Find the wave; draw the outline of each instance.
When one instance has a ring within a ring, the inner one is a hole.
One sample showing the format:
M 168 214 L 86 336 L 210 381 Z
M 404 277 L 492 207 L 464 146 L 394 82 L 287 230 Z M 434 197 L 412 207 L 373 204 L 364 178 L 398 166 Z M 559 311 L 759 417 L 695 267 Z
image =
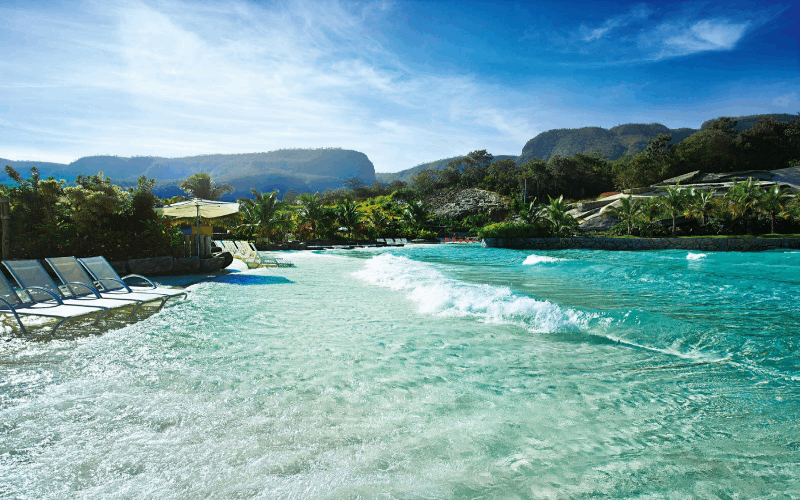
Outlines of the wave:
M 356 277 L 373 284 L 395 290 L 406 291 L 409 299 L 416 303 L 420 313 L 448 317 L 471 317 L 486 323 L 499 324 L 512 324 L 522 326 L 532 332 L 541 333 L 580 329 L 579 315 L 573 311 L 564 311 L 558 306 L 547 301 L 540 301 L 527 296 L 514 294 L 508 287 L 469 283 L 447 277 L 431 265 L 390 254 L 383 254 L 368 260 L 363 270 L 354 273 Z
M 694 261 L 702 259 L 707 257 L 708 255 L 704 253 L 689 253 L 686 257 L 687 260 Z
M 523 262 L 522 265 L 535 265 L 541 263 L 551 263 L 560 261 L 564 261 L 565 259 L 546 256 L 537 255 L 533 254 L 527 257 Z

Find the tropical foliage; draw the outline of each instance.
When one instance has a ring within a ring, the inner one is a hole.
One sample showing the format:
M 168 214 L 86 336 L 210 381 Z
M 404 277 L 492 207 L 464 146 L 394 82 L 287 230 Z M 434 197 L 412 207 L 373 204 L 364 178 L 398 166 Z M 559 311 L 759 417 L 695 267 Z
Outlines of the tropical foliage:
M 14 258 L 38 258 L 73 255 L 80 256 L 105 255 L 110 261 L 161 255 L 178 255 L 182 249 L 182 234 L 169 220 L 157 215 L 154 209 L 157 199 L 152 193 L 154 182 L 143 177 L 139 179 L 137 187 L 125 191 L 101 173 L 93 176 L 78 176 L 75 186 L 66 187 L 65 182 L 52 179 L 41 180 L 37 169 L 32 168 L 30 178 L 24 179 L 12 167 L 6 167 L 6 173 L 17 185 L 0 187 L 4 195 L 10 197 L 11 221 L 11 242 Z
M 191 197 L 209 200 L 220 200 L 224 194 L 231 192 L 235 189 L 227 184 L 217 185 L 212 179 L 210 174 L 206 173 L 197 173 L 182 181 L 179 186 L 182 189 Z

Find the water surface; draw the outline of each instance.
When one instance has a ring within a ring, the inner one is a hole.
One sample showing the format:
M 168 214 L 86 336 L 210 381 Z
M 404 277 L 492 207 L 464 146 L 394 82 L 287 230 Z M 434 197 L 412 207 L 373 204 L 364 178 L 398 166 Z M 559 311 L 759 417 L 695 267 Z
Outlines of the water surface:
M 580 250 L 552 252 L 481 249 L 476 244 L 288 254 L 298 267 L 249 271 L 192 286 L 189 298 L 138 323 L 94 335 L 40 342 L 21 339 L 4 340 L 0 352 L 0 497 L 17 498 L 692 498 L 790 498 L 800 496 L 800 379 L 798 305 L 800 253 L 609 252 Z

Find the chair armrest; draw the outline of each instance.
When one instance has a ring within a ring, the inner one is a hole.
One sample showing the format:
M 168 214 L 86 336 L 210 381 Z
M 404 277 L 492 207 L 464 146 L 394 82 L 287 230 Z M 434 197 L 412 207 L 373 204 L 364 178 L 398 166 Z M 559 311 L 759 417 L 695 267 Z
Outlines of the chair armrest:
M 122 278 L 123 281 L 129 278 L 137 278 L 142 280 L 148 283 L 153 289 L 157 288 L 155 284 L 149 279 L 144 276 L 136 274 L 130 274 L 132 275 L 127 275 L 123 277 Z
M 65 284 L 70 290 L 73 295 L 76 295 L 72 287 L 75 286 L 79 286 L 83 287 L 87 289 L 97 298 L 102 298 L 97 289 L 85 283 L 79 282 L 69 282 Z
M 115 282 L 121 284 L 128 293 L 133 292 L 130 288 L 122 279 L 112 278 L 100 278 L 94 282 L 95 286 L 99 289 L 103 287 L 102 282 L 105 281 L 110 281 Z
M 23 289 L 23 291 L 27 292 L 31 298 L 33 302 L 37 302 L 33 297 L 29 290 L 34 290 L 43 292 L 53 297 L 53 298 L 59 305 L 63 305 L 62 299 L 55 293 L 45 288 L 36 286 L 32 286 Z
M 15 313 L 16 315 L 16 311 L 15 306 L 5 299 L 1 297 L 0 298 L 0 302 L 1 302 L 7 306 L 10 311 Z

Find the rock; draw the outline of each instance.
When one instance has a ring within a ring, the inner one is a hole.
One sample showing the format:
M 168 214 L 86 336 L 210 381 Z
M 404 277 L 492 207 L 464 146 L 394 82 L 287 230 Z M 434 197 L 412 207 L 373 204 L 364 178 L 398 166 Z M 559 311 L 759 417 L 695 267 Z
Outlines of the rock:
M 593 201 L 585 202 L 576 204 L 576 208 L 575 209 L 581 212 L 587 212 L 599 208 L 604 207 L 620 199 L 629 196 L 621 193 L 614 195 L 608 196 L 604 198 Z
M 128 274 L 127 267 L 127 261 L 113 261 L 109 263 L 116 272 L 121 276 Z
M 620 222 L 620 220 L 614 217 L 606 216 L 599 216 L 597 217 L 593 217 L 580 224 L 578 228 L 580 232 L 596 232 L 607 231 Z
M 221 269 L 225 269 L 231 265 L 234 259 L 233 255 L 229 252 L 221 252 L 219 253 L 214 255 L 215 258 L 221 258 L 223 259 L 223 263 Z
M 169 274 L 171 274 L 173 270 L 173 263 L 174 259 L 171 257 L 153 257 L 155 258 L 137 259 L 131 259 L 127 261 L 127 272 L 131 274 L 138 274 L 146 276 Z
M 457 189 L 441 190 L 431 194 L 424 199 L 423 203 L 429 206 L 435 215 L 455 219 L 462 219 L 467 216 L 481 214 L 485 214 L 493 221 L 498 222 L 504 220 L 509 213 L 511 204 L 499 194 L 480 189 L 472 188 L 468 189 Z
M 173 272 L 176 274 L 189 274 L 196 273 L 200 271 L 200 260 L 196 258 L 188 257 L 187 258 L 175 259 L 174 260 Z
M 201 273 L 202 272 L 215 272 L 220 270 L 224 268 L 226 260 L 221 254 L 220 256 L 207 259 L 199 259 Z M 229 266 L 232 261 L 232 257 L 231 256 L 231 262 L 227 262 Z

